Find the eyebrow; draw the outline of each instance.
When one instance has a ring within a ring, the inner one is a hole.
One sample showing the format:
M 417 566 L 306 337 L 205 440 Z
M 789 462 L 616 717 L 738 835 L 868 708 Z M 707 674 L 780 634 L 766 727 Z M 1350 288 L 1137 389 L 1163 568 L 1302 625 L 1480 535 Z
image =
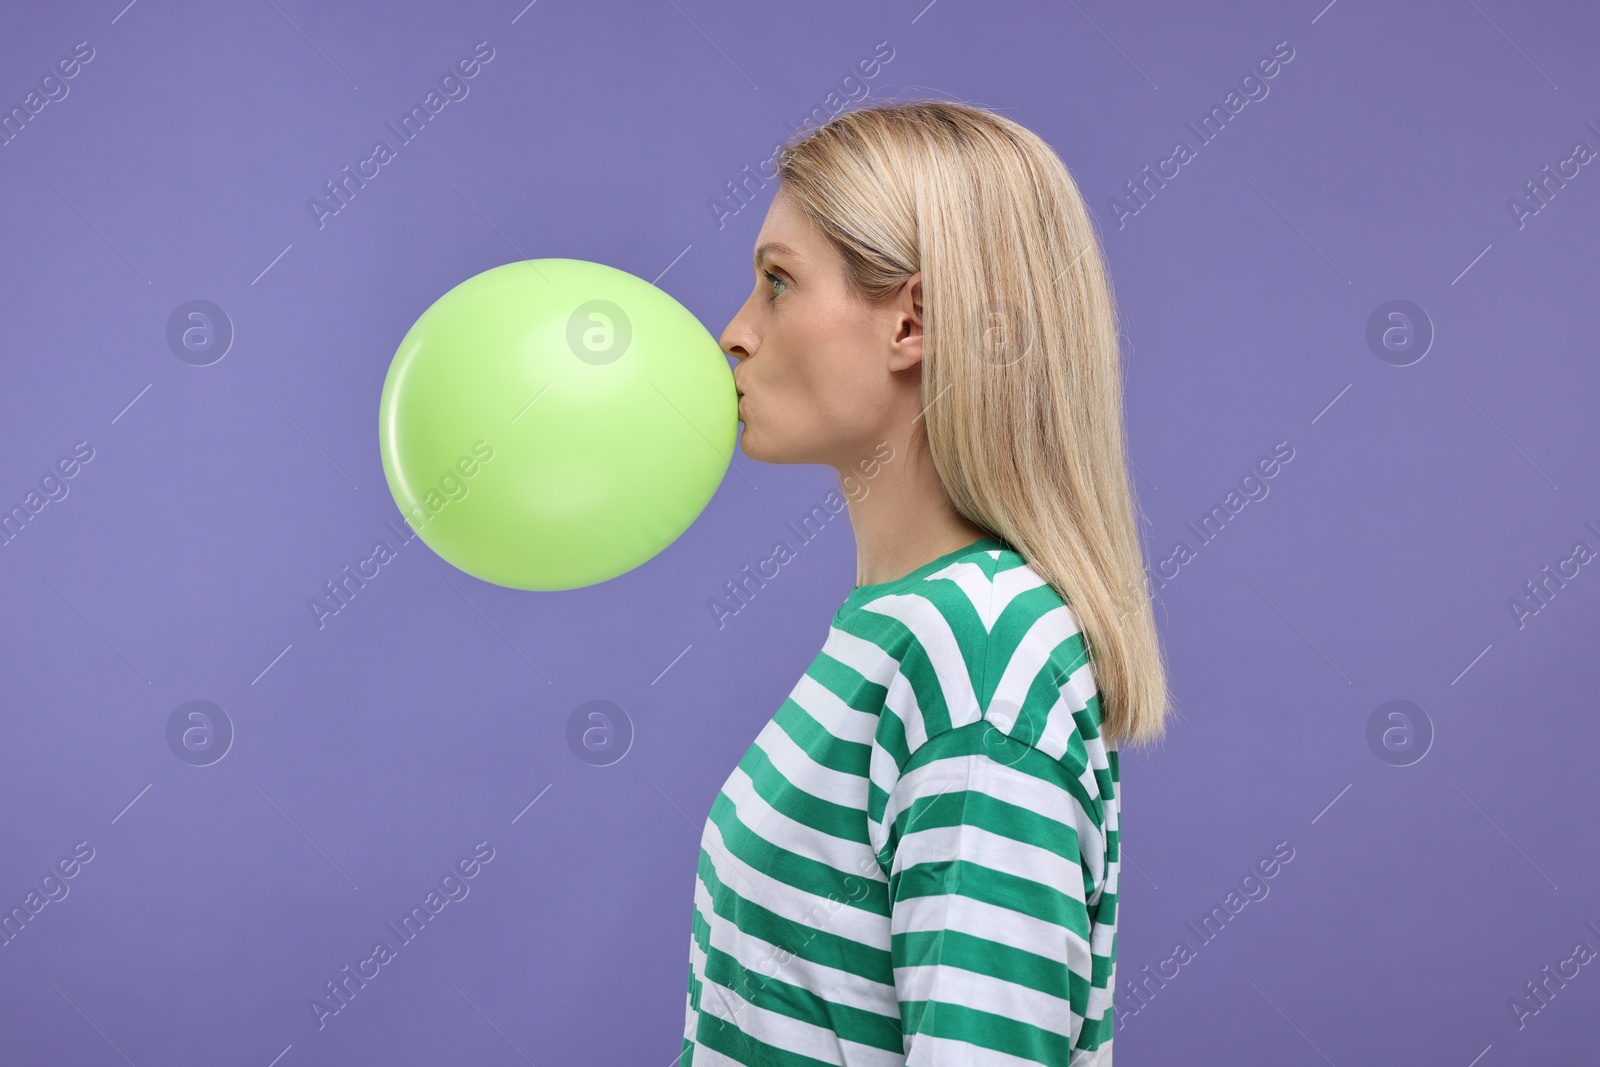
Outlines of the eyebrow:
M 780 242 L 767 242 L 757 247 L 752 258 L 752 266 L 754 271 L 759 271 L 764 260 L 770 254 L 777 254 L 800 260 L 800 255 L 792 248 Z

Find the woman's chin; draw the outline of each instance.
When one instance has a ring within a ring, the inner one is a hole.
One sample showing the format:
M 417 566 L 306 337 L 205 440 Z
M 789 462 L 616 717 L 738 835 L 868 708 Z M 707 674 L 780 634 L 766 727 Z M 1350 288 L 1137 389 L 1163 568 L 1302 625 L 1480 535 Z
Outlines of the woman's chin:
M 741 430 L 738 446 L 745 456 L 750 459 L 761 462 L 779 462 L 763 444 L 763 438 L 761 432 L 753 430 L 749 422 L 741 420 Z

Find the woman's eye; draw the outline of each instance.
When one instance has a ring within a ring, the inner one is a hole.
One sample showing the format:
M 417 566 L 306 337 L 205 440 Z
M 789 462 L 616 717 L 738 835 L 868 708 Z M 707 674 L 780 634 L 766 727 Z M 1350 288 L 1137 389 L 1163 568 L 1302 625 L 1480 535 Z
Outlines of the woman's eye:
M 787 290 L 787 283 L 771 272 L 763 272 L 766 279 L 777 285 L 783 285 Z M 781 295 L 780 293 L 774 292 L 772 296 Z

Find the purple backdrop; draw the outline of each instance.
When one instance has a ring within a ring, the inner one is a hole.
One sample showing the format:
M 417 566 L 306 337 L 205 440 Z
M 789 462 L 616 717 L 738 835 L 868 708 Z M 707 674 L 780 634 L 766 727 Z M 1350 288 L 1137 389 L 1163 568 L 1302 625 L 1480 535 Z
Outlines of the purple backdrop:
M 378 392 L 400 337 L 426 306 L 461 279 L 513 259 L 559 256 L 601 261 L 658 282 L 718 333 L 749 292 L 748 253 L 774 189 L 761 168 L 790 129 L 857 96 L 935 95 L 998 108 L 1046 137 L 1071 167 L 1101 227 L 1127 330 L 1129 431 L 1179 716 L 1160 750 L 1126 757 L 1117 1044 L 1123 1064 L 1569 1064 L 1593 1042 L 1600 999 L 1600 865 L 1594 850 L 1600 491 L 1595 455 L 1600 16 L 1592 5 L 1466 2 L 1187 5 L 900 3 L 799 8 L 711 2 L 320 5 L 291 0 L 12 5 L 0 43 L 3 358 L 0 403 L 0 509 L 19 508 L 1 552 L 0 908 L 22 908 L 0 947 L 0 1060 L 7 1064 L 633 1064 L 668 1067 L 680 1045 L 698 832 L 717 788 L 816 652 L 855 572 L 845 515 L 801 541 L 789 526 L 837 487 L 832 470 L 735 462 L 693 528 L 642 568 L 590 589 L 529 594 L 481 583 L 399 537 L 375 442 Z M 383 538 L 397 555 L 320 629 L 307 604 Z M 600 699 L 632 739 L 610 765 L 567 742 L 570 716 Z M 711 603 L 781 539 L 798 556 L 720 627 Z M 445 103 L 409 143 L 389 128 L 434 88 Z M 433 890 L 439 911 L 410 942 L 390 929 Z

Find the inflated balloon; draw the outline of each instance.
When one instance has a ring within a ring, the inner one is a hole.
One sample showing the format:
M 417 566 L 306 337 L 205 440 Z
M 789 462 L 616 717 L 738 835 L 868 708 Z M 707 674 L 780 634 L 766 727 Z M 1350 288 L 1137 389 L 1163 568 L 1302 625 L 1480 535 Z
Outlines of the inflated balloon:
M 559 591 L 598 583 L 638 567 L 680 536 L 707 506 L 731 463 L 737 432 L 737 393 L 721 346 L 692 314 L 664 291 L 626 272 L 591 261 L 548 258 L 510 263 L 482 272 L 457 285 L 428 307 L 404 336 L 387 373 L 380 400 L 379 437 L 384 472 L 394 500 L 423 541 L 454 566 L 486 581 L 518 589 Z

